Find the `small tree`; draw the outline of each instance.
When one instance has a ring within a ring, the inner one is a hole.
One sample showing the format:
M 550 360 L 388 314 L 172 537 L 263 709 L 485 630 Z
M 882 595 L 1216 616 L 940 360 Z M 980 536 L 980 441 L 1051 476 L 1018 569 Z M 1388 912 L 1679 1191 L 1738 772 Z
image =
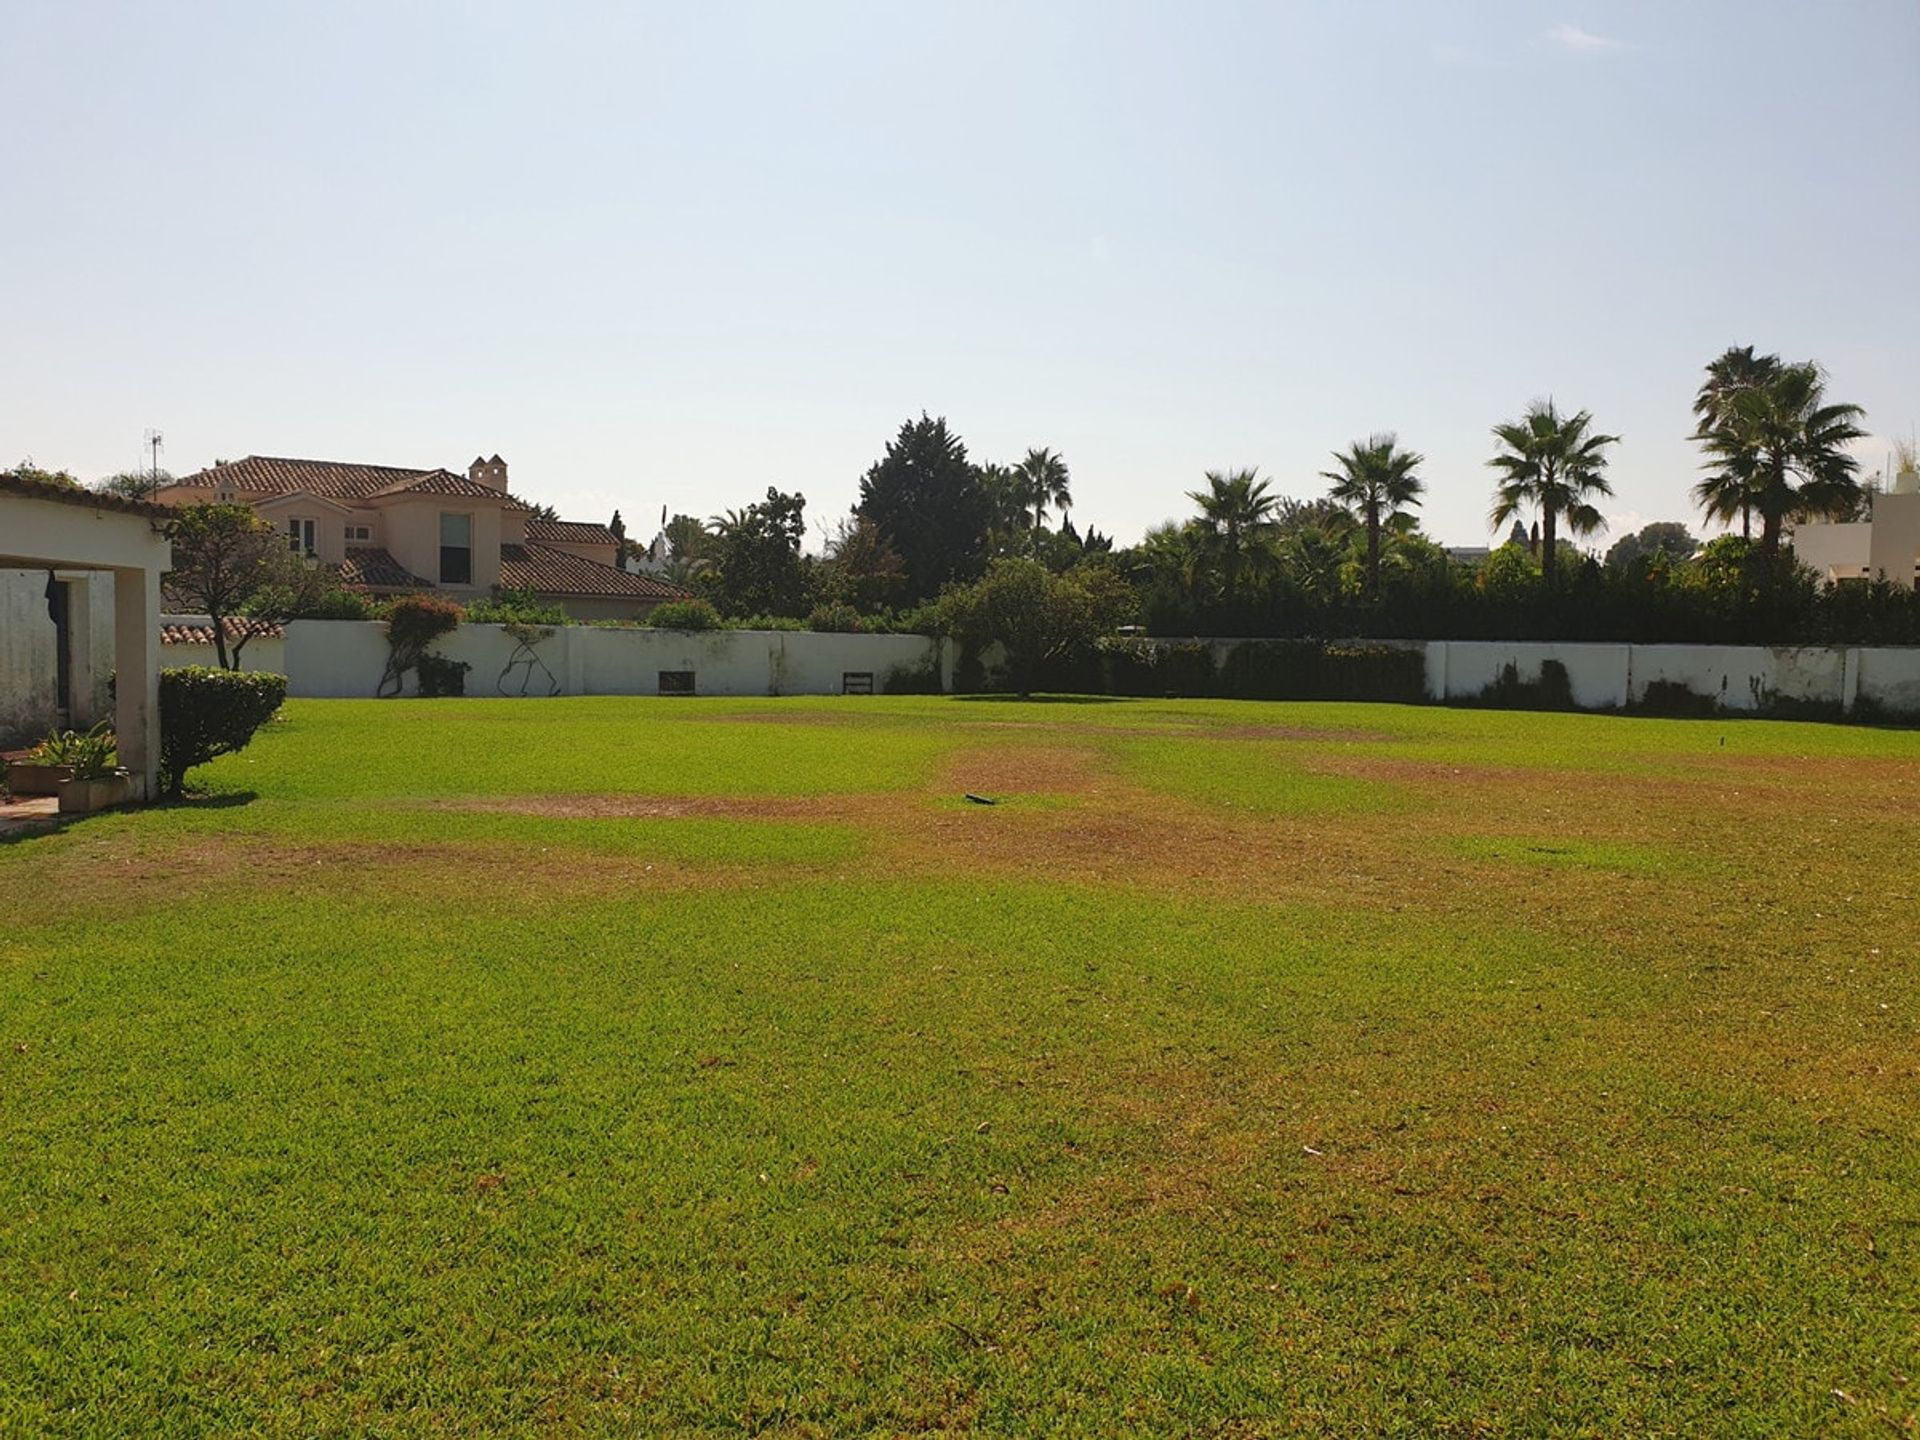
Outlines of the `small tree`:
M 389 611 L 388 622 L 389 658 L 376 694 L 384 699 L 402 694 L 405 673 L 418 666 L 434 641 L 456 629 L 462 618 L 462 608 L 450 599 L 424 595 L 408 595 L 396 600 Z
M 269 672 L 240 673 L 208 667 L 165 668 L 160 675 L 161 777 L 166 794 L 178 797 L 189 769 L 245 747 L 259 727 L 271 718 L 285 698 L 286 677 Z
M 808 576 L 800 551 L 805 532 L 804 497 L 769 488 L 764 501 L 716 519 L 718 580 L 717 587 L 722 608 L 731 615 L 764 614 L 788 616 L 804 613 Z
M 290 552 L 285 539 L 245 504 L 196 504 L 183 508 L 170 527 L 174 565 L 165 578 L 166 589 L 181 602 L 209 614 L 219 665 L 224 669 L 238 668 L 238 647 L 228 648 L 226 621 L 246 613 L 250 605 L 276 586 L 284 591 L 290 604 L 310 592 L 317 583 L 310 567 Z
M 175 477 L 165 469 L 152 469 L 123 471 L 104 478 L 94 487 L 99 492 L 136 500 L 144 500 L 156 489 L 173 483 Z
M 995 560 L 981 580 L 971 585 L 951 588 L 941 596 L 940 608 L 945 628 L 963 641 L 977 646 L 997 641 L 1006 649 L 1010 678 L 1021 697 L 1029 696 L 1043 664 L 1091 646 L 1115 621 L 1120 606 L 1131 604 L 1131 593 L 1117 573 L 1105 568 L 1087 575 L 1055 575 L 1039 562 L 1025 557 Z

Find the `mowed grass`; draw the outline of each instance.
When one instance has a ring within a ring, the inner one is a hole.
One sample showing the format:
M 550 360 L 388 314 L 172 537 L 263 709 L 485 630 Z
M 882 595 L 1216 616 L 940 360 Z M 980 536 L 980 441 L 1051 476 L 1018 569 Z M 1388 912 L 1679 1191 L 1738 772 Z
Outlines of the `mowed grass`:
M 1908 1433 L 1920 1390 L 1920 734 L 1823 726 L 1225 702 L 1053 703 L 936 699 L 298 702 L 247 751 L 204 771 L 201 798 L 0 845 L 0 1434 L 1038 1434 L 1775 1435 Z

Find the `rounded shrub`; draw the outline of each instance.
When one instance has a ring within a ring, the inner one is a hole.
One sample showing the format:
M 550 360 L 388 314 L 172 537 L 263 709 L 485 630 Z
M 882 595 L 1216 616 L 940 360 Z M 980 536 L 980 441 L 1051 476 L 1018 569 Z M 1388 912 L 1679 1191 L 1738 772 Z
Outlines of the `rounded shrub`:
M 287 682 L 283 675 L 258 671 L 245 672 L 198 666 L 163 669 L 160 676 L 161 778 L 166 794 L 180 795 L 188 769 L 244 748 L 257 730 L 273 716 L 285 698 Z

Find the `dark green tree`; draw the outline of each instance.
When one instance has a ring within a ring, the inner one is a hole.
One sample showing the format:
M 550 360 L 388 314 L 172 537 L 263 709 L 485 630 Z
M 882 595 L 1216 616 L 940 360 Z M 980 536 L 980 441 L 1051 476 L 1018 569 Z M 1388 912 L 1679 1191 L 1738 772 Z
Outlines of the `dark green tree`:
M 807 572 L 800 551 L 805 532 L 803 495 L 783 493 L 769 486 L 765 500 L 713 520 L 717 536 L 715 562 L 718 574 L 715 589 L 719 606 L 730 615 L 759 615 L 796 616 L 804 614 L 808 601 Z
M 980 573 L 985 557 L 993 506 L 960 438 L 950 431 L 944 418 L 930 419 L 924 413 L 919 420 L 905 422 L 883 458 L 874 464 L 862 479 L 857 513 L 874 523 L 903 562 L 905 573 L 904 600 L 914 604 L 935 595 L 948 582 L 970 580 Z
M 1606 551 L 1605 564 L 1609 569 L 1623 570 L 1642 559 L 1662 555 L 1673 561 L 1685 561 L 1698 548 L 1699 542 L 1686 526 L 1677 522 L 1654 522 L 1621 537 Z

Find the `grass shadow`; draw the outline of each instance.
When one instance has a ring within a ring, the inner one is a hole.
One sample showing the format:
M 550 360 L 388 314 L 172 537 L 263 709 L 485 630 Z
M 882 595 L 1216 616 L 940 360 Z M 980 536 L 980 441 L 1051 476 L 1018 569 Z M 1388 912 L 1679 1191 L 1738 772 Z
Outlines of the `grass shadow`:
M 962 702 L 1012 703 L 1062 705 L 1105 705 L 1134 703 L 1138 697 L 1095 695 L 1038 694 L 1023 697 L 1009 693 L 982 693 L 950 696 L 952 700 Z

